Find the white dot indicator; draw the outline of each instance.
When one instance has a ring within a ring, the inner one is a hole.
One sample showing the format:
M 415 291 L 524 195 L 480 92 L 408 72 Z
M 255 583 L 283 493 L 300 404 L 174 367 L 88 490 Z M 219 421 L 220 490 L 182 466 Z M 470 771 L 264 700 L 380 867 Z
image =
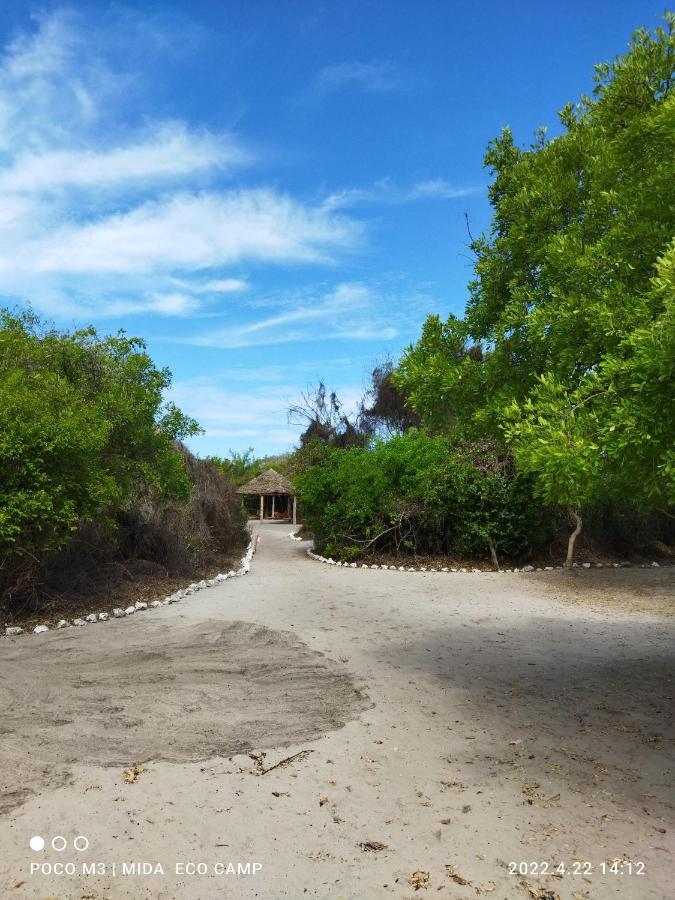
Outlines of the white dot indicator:
M 34 851 L 38 852 L 43 850 L 45 845 L 44 837 L 37 835 L 30 838 L 29 844 L 30 848 Z

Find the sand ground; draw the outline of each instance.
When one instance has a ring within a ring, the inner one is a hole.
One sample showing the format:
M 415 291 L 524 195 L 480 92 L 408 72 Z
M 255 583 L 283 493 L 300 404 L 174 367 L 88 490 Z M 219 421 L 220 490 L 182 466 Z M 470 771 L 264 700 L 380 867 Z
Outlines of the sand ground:
M 0 892 L 16 898 L 187 898 L 425 898 L 664 898 L 672 896 L 673 807 L 672 672 L 675 620 L 660 614 L 673 587 L 669 572 L 640 570 L 540 575 L 449 575 L 339 569 L 308 560 L 304 545 L 287 540 L 288 525 L 255 526 L 262 538 L 251 573 L 162 609 L 87 628 L 2 640 L 0 647 L 0 745 L 3 795 L 0 816 Z M 228 874 L 228 864 L 261 864 L 258 874 Z M 49 865 L 69 863 L 77 874 L 47 874 Z M 67 838 L 68 849 L 57 853 L 49 844 L 56 834 Z M 153 874 L 123 874 L 133 864 L 152 868 Z M 640 597 L 637 614 L 624 611 L 633 592 Z M 31 851 L 29 838 L 43 835 L 46 849 Z M 616 860 L 617 874 L 601 873 L 602 862 Z M 72 849 L 77 835 L 87 837 L 88 850 Z

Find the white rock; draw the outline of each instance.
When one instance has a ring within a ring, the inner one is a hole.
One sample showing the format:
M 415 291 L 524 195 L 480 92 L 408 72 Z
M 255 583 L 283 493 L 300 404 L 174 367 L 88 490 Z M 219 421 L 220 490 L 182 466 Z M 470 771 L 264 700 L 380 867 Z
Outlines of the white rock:
M 521 571 L 524 572 L 531 572 L 535 571 L 534 567 L 530 565 L 525 565 L 527 566 L 523 566 Z
M 172 602 L 170 598 L 165 598 L 161 603 L 162 606 L 166 606 L 170 604 Z
M 22 628 L 15 626 L 11 627 L 7 627 L 5 630 L 5 636 L 17 636 L 23 634 L 24 632 Z
M 97 615 L 92 613 L 93 614 L 89 614 L 85 617 L 85 621 L 88 623 L 96 623 L 97 621 Z
M 590 569 L 591 567 L 591 563 L 589 562 L 585 562 L 581 564 L 584 569 Z
M 461 568 L 460 571 L 462 573 L 467 573 L 467 569 L 465 568 Z
M 38 634 L 45 633 L 49 631 L 49 629 L 47 625 L 42 624 L 37 626 L 33 629 L 33 633 Z
M 114 608 L 112 612 L 113 617 L 118 618 L 124 617 L 125 613 L 124 609 L 118 608 Z
M 227 573 L 227 577 L 230 578 L 234 577 L 236 574 L 237 573 L 233 570 L 231 570 Z
M 162 602 L 158 600 L 157 600 L 150 602 L 150 607 L 155 609 L 160 607 L 162 606 Z
M 357 568 L 357 564 L 354 562 L 353 561 L 350 565 L 351 568 Z
M 603 568 L 603 563 L 599 562 L 600 563 L 596 563 L 596 568 Z
M 659 563 L 655 561 L 654 560 L 651 564 L 652 567 L 660 567 Z
M 138 611 L 140 611 L 147 610 L 148 606 L 147 602 L 138 601 L 134 604 L 134 608 Z
M 458 571 L 457 568 L 451 568 L 451 572 L 456 573 Z
M 202 580 L 198 583 L 198 587 L 201 589 L 207 588 L 209 586 L 207 581 L 206 580 Z
M 102 622 L 108 621 L 109 619 L 109 614 L 106 612 L 100 612 L 98 615 L 98 620 Z
M 422 572 L 426 572 L 427 570 L 427 568 L 425 567 L 420 567 L 420 571 Z
M 449 571 L 448 567 L 443 567 L 441 571 L 445 573 L 448 573 Z
M 545 568 L 544 566 L 544 571 L 553 571 L 553 567 L 551 566 L 546 566 Z
M 127 616 L 135 613 L 136 611 L 135 606 L 129 606 L 124 611 Z
M 70 623 L 68 620 L 62 619 L 63 620 L 59 620 L 56 626 L 57 629 L 61 629 L 69 627 L 71 627 Z
M 403 566 L 399 566 L 399 571 L 405 571 L 405 567 Z
M 477 568 L 473 568 L 472 571 L 475 574 L 481 574 L 481 570 Z
M 77 618 L 73 620 L 73 625 L 78 627 L 82 627 L 86 625 L 87 623 L 84 619 L 80 618 Z

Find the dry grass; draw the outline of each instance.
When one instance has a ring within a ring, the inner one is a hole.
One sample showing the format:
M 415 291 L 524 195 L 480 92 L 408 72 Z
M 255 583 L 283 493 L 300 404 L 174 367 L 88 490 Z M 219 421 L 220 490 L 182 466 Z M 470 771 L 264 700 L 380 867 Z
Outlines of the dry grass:
M 181 446 L 193 487 L 188 504 L 168 503 L 150 495 L 126 509 L 114 525 L 83 523 L 65 548 L 47 554 L 15 581 L 14 589 L 5 595 L 0 613 L 7 622 L 50 621 L 135 602 L 159 599 L 191 580 L 198 580 L 231 568 L 247 538 L 240 500 L 231 485 L 211 463 L 196 458 Z

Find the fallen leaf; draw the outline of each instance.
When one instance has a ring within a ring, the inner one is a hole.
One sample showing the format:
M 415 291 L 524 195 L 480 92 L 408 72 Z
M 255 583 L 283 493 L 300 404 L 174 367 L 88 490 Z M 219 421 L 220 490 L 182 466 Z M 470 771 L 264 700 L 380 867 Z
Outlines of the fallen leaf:
M 319 806 L 321 807 L 329 802 L 328 797 L 323 796 L 319 798 Z
M 454 882 L 458 884 L 464 886 L 472 884 L 470 881 L 462 877 L 457 871 L 455 865 L 446 865 L 445 867 L 446 873 Z
M 365 852 L 375 852 L 387 849 L 387 845 L 381 842 L 377 841 L 368 840 L 368 841 L 361 842 L 357 845 Z
M 417 891 L 423 888 L 428 889 L 430 882 L 430 877 L 428 872 L 418 870 L 411 875 L 407 882 Z
M 146 767 L 138 766 L 134 766 L 123 771 L 122 779 L 125 784 L 132 784 L 136 782 L 141 774 L 147 771 Z

